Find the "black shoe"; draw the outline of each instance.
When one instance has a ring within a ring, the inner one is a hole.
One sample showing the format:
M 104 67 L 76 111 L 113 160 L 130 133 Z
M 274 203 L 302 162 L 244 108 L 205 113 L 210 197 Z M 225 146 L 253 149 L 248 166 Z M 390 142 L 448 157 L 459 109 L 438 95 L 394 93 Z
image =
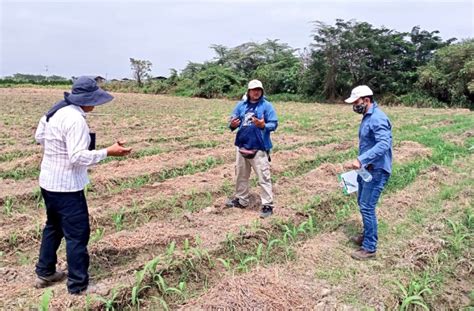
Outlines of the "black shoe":
M 233 198 L 235 199 L 228 199 L 228 201 L 226 203 L 226 207 L 233 208 L 240 208 L 242 209 L 248 207 L 241 204 L 240 203 L 238 198 Z
M 269 205 L 264 205 L 262 208 L 260 215 L 260 218 L 266 218 L 272 215 L 273 213 L 273 207 Z
M 44 288 L 52 285 L 65 279 L 66 277 L 66 273 L 62 271 L 59 270 L 50 276 L 45 277 L 39 276 L 37 276 L 35 287 L 39 289 L 40 288 Z

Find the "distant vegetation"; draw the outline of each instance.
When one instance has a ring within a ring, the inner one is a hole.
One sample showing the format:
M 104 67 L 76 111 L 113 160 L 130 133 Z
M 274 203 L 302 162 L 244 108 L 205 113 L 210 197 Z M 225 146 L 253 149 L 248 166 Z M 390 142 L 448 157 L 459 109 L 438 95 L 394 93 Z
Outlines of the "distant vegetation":
M 246 82 L 254 78 L 261 79 L 266 89 L 266 93 L 272 100 L 334 102 L 347 96 L 354 85 L 367 84 L 376 92 L 378 100 L 385 104 L 424 107 L 462 107 L 474 109 L 474 39 L 470 38 L 456 43 L 454 38 L 444 41 L 437 31 L 426 31 L 415 25 L 410 32 L 400 32 L 383 27 L 378 28 L 366 22 L 338 20 L 332 26 L 318 21 L 314 22 L 313 41 L 309 48 L 296 49 L 278 40 L 268 40 L 262 43 L 249 42 L 233 47 L 211 45 L 216 55 L 213 59 L 202 63 L 191 62 L 179 73 L 172 68 L 169 77 L 151 77 L 152 62 L 130 58 L 132 72 L 135 80 L 108 81 L 103 87 L 112 91 L 135 92 L 154 94 L 167 94 L 208 98 L 240 98 L 245 90 Z M 64 78 L 52 76 L 45 80 L 30 79 L 37 76 L 19 74 L 0 81 L 0 85 L 17 81 L 25 81 L 29 83 L 52 84 L 71 83 Z
M 48 85 L 68 85 L 72 83 L 72 80 L 59 76 L 55 75 L 47 76 L 40 75 L 26 74 L 17 73 L 12 76 L 7 76 L 0 80 L 0 86 L 4 86 L 20 84 L 27 84 Z

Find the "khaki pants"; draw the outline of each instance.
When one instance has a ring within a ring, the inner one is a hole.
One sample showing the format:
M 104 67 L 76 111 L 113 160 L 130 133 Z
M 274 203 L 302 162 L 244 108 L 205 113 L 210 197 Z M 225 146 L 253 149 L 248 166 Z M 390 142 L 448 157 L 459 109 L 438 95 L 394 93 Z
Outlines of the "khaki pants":
M 252 167 L 257 176 L 259 184 L 261 188 L 261 197 L 262 205 L 273 205 L 273 197 L 270 170 L 270 164 L 268 160 L 267 153 L 264 151 L 258 151 L 253 159 L 245 159 L 240 153 L 237 147 L 236 162 L 236 197 L 242 205 L 247 206 L 249 203 L 249 180 Z

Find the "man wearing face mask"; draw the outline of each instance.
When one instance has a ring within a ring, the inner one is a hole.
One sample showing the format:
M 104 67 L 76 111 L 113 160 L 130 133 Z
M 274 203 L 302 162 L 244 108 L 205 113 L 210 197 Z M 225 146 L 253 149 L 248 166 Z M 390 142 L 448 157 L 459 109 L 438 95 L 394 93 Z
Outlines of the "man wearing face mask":
M 378 106 L 374 100 L 372 91 L 367 85 L 362 85 L 354 88 L 351 93 L 350 97 L 345 100 L 346 103 L 352 104 L 353 111 L 363 115 L 359 130 L 359 156 L 354 160 L 344 165 L 345 169 L 356 169 L 365 168 L 372 176 L 372 180 L 366 182 L 359 176 L 357 177 L 358 185 L 358 203 L 363 222 L 363 234 L 350 239 L 361 248 L 351 254 L 352 258 L 359 260 L 373 259 L 376 255 L 378 237 L 377 232 L 376 204 L 391 174 L 392 158 L 392 129 L 390 121 L 386 115 Z

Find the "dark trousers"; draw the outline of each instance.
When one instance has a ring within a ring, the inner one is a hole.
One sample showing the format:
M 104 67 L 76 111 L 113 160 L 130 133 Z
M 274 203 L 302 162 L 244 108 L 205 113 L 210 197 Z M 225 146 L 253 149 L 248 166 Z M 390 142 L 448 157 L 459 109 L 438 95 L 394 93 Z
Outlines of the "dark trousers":
M 57 257 L 56 253 L 63 236 L 65 237 L 68 269 L 68 278 L 67 285 L 69 293 L 77 293 L 87 288 L 89 280 L 88 272 L 89 262 L 89 255 L 87 249 L 87 245 L 89 240 L 90 230 L 88 210 L 86 199 L 83 191 L 73 192 L 53 192 L 41 189 L 42 194 L 46 205 L 47 219 L 43 233 L 39 257 L 36 267 L 36 275 L 46 277 L 55 273 L 56 269 Z

